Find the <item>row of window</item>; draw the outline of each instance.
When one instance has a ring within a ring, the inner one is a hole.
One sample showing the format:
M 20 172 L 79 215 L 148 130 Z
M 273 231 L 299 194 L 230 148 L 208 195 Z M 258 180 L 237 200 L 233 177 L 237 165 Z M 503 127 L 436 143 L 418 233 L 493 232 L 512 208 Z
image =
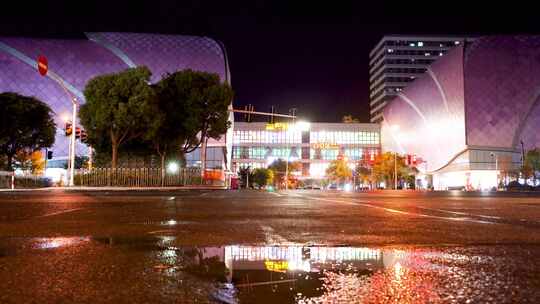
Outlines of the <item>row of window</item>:
M 435 61 L 435 57 L 427 57 L 422 59 L 408 58 L 387 58 L 382 61 L 381 69 L 384 65 L 391 64 L 417 64 L 428 65 Z M 377 64 L 373 64 L 370 68 L 375 65 Z M 378 70 L 376 70 L 372 72 L 376 72 Z
M 385 77 L 383 81 L 384 82 L 412 82 L 417 77 L 415 76 L 407 76 L 405 77 Z
M 399 73 L 417 74 L 421 74 L 425 72 L 427 70 L 424 68 L 386 68 L 379 74 L 380 75 L 369 82 L 372 83 L 372 84 L 380 80 L 385 74 L 390 73 L 396 73 L 401 74 Z
M 233 132 L 233 143 L 237 144 L 240 143 L 272 143 L 270 144 L 289 143 L 291 144 L 296 143 L 301 143 L 301 131 L 275 131 L 253 130 L 237 130 Z
M 293 144 L 298 144 L 302 143 L 302 139 L 301 132 L 297 131 L 280 131 L 276 132 L 272 131 L 252 130 L 240 130 L 234 131 L 233 140 L 233 144 L 248 143 L 271 144 L 282 144 L 286 143 Z M 313 131 L 309 133 L 309 142 L 312 143 L 348 144 L 379 144 L 379 136 L 378 132 L 358 131 Z
M 343 144 L 379 144 L 379 132 L 357 131 L 316 131 L 314 132 L 310 132 L 310 143 L 320 143 Z
M 420 41 L 400 40 L 388 40 L 383 43 L 381 47 L 388 46 L 397 46 L 420 47 L 433 47 L 446 48 L 455 46 L 460 44 L 460 41 L 457 40 L 453 41 Z M 379 48 L 377 51 L 381 50 Z
M 224 162 L 224 151 L 223 147 L 208 147 L 206 150 L 206 167 L 209 169 L 222 169 Z M 185 155 L 186 163 L 187 166 L 192 166 L 199 167 L 201 166 L 200 149 L 196 149 L 196 150 L 192 152 Z
M 300 159 L 300 149 L 296 147 L 288 148 L 250 147 L 233 147 L 233 159 L 256 159 L 279 158 L 286 159 L 287 157 L 290 159 Z M 366 160 L 373 159 L 378 150 L 373 148 L 364 149 L 360 148 L 346 148 L 341 151 L 349 160 Z M 339 154 L 340 154 L 340 149 L 316 149 L 310 148 L 309 153 L 310 159 L 321 160 L 336 160 Z
M 459 44 L 461 42 L 459 41 L 409 41 L 389 40 L 384 43 L 384 45 L 389 46 L 399 46 L 420 47 L 452 47 Z

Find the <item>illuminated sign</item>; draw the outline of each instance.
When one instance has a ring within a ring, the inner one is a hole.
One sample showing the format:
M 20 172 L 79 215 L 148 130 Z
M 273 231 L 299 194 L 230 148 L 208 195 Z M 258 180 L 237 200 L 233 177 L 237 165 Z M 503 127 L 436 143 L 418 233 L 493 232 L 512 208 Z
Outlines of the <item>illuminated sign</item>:
M 279 123 L 270 123 L 266 124 L 266 130 L 272 131 L 273 130 L 277 130 L 275 131 L 282 130 L 288 130 L 289 126 L 289 124 L 287 123 L 281 123 L 277 122 Z
M 266 262 L 265 260 L 265 266 L 267 270 L 275 272 L 286 272 L 286 271 L 288 268 L 288 262 L 286 261 L 271 261 L 267 260 Z
M 314 143 L 316 144 L 312 144 L 312 148 L 317 149 L 338 149 L 339 147 L 339 145 L 334 143 Z

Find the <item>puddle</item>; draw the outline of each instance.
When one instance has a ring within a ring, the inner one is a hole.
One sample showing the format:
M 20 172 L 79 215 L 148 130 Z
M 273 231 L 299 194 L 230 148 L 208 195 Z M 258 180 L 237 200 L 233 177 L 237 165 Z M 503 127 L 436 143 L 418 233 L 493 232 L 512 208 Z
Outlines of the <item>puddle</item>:
M 124 260 L 129 255 L 136 257 L 128 267 L 135 267 L 136 272 L 173 281 L 181 277 L 185 284 L 189 280 L 196 286 L 204 286 L 204 294 L 211 301 L 218 303 L 432 303 L 521 302 L 537 303 L 540 298 L 540 262 L 535 258 L 540 252 L 540 246 L 521 247 L 517 246 L 437 247 L 370 247 L 289 245 L 285 246 L 178 246 L 179 236 L 155 236 L 142 237 L 71 237 L 0 240 L 0 260 L 27 250 L 56 252 L 61 254 L 62 250 L 71 246 L 94 246 L 109 255 L 120 254 Z

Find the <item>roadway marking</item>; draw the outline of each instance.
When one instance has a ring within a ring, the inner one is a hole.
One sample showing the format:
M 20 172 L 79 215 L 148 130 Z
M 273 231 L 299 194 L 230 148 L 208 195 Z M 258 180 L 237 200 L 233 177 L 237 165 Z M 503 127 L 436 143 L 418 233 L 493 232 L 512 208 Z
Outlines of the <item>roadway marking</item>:
M 427 210 L 436 211 L 446 213 L 454 214 L 458 215 L 473 216 L 490 219 L 502 219 L 501 217 L 495 216 L 484 215 L 471 213 L 462 212 L 445 210 L 443 209 L 439 209 L 423 207 L 420 206 L 416 208 Z
M 73 212 L 84 209 L 86 208 L 72 208 L 74 209 L 70 209 L 56 212 L 49 213 L 42 215 L 40 215 L 33 218 L 40 218 L 53 216 L 68 213 Z
M 271 245 L 277 245 L 292 244 L 287 239 L 280 235 L 276 233 L 274 229 L 270 226 L 259 223 L 260 228 L 263 230 L 265 237 L 265 243 Z
M 285 196 L 276 192 L 269 192 L 270 194 L 280 197 Z
M 158 230 L 147 232 L 147 234 L 153 234 L 170 233 L 175 233 L 176 231 L 172 229 L 167 229 L 165 230 Z
M 392 213 L 402 214 L 405 215 L 421 217 L 439 219 L 451 221 L 456 221 L 477 223 L 486 224 L 497 224 L 499 223 L 489 221 L 477 220 L 467 217 L 458 217 L 460 218 L 453 217 L 449 217 L 437 216 L 420 213 L 409 212 L 396 209 L 379 206 L 364 202 L 356 200 L 352 202 L 340 200 L 311 197 L 306 196 L 306 198 L 324 201 L 344 203 L 350 205 L 363 206 L 383 210 Z

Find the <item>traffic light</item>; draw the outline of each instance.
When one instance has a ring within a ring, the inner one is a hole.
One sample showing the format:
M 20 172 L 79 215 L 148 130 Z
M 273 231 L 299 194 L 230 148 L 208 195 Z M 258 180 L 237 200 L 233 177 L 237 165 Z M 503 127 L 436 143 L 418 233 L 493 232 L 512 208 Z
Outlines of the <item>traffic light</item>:
M 53 151 L 47 151 L 47 159 L 50 160 L 53 158 Z
M 70 122 L 66 122 L 65 125 L 65 134 L 66 136 L 70 136 L 71 135 L 73 131 L 72 127 L 72 123 Z
M 81 129 L 80 127 L 76 127 L 75 137 L 77 138 L 77 139 L 81 137 Z
M 87 141 L 87 134 L 85 130 L 83 130 L 85 129 L 81 130 L 80 139 L 82 143 L 86 143 Z

